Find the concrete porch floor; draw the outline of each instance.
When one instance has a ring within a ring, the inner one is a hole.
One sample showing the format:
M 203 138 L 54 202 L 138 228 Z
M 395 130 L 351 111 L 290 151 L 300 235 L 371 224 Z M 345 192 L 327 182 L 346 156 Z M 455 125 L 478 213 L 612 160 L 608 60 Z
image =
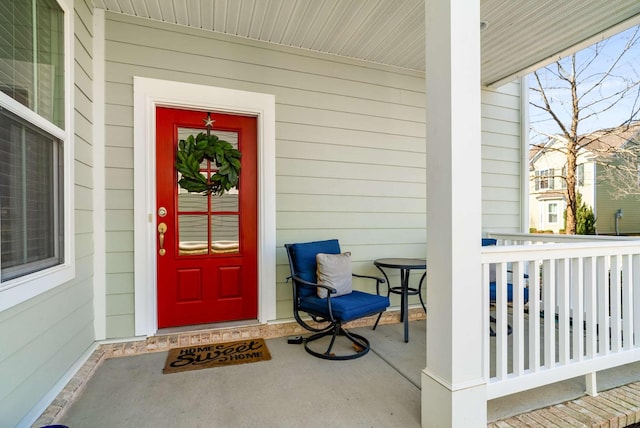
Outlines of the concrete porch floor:
M 321 360 L 306 353 L 302 345 L 289 345 L 285 336 L 266 340 L 272 357 L 269 361 L 163 375 L 162 370 L 167 353 L 162 351 L 105 359 L 85 371 L 86 380 L 79 392 L 52 417 L 44 414 L 33 427 L 54 423 L 66 424 L 71 428 L 156 427 L 171 426 L 194 427 L 420 427 L 421 371 L 425 366 L 426 326 L 423 318 L 411 322 L 409 344 L 402 341 L 402 323 L 381 324 L 375 332 L 369 326 L 351 329 L 369 338 L 372 349 L 369 354 L 357 360 L 338 362 Z M 488 402 L 489 427 L 558 426 L 586 426 L 623 427 L 640 421 L 640 362 L 597 374 L 600 395 L 593 397 L 585 396 L 582 377 Z

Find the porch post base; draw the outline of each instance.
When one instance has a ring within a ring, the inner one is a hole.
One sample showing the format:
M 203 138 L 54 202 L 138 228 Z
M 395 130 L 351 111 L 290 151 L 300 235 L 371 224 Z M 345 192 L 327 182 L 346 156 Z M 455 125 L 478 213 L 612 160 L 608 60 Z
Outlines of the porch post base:
M 479 385 L 454 391 L 432 378 L 429 374 L 422 371 L 422 407 L 421 424 L 422 428 L 435 427 L 468 428 L 477 427 L 487 428 L 487 413 L 486 384 Z

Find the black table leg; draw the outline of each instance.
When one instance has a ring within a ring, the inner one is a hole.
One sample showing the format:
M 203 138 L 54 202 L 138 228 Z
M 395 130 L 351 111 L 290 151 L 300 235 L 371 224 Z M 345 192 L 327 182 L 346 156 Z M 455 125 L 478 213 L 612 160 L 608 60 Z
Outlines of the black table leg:
M 402 318 L 404 325 L 404 342 L 408 343 L 409 339 L 408 322 L 408 296 L 409 274 L 410 270 L 406 270 L 402 269 L 401 272 L 401 284 L 402 288 L 401 299 L 401 306 Z

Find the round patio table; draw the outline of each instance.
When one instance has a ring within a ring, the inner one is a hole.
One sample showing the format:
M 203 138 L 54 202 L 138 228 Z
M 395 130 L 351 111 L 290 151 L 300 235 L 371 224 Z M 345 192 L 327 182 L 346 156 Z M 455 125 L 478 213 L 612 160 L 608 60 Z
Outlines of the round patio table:
M 426 276 L 426 271 L 422 276 L 417 288 L 409 287 L 409 275 L 411 270 L 426 270 L 426 259 L 404 258 L 384 258 L 375 260 L 374 265 L 383 273 L 388 285 L 388 295 L 392 293 L 401 295 L 401 319 L 404 324 L 404 340 L 406 344 L 409 340 L 408 325 L 408 297 L 411 295 L 418 295 L 423 308 L 426 313 L 426 306 L 421 294 L 421 288 Z M 400 270 L 400 276 L 401 280 L 399 286 L 392 286 L 384 269 L 396 269 Z

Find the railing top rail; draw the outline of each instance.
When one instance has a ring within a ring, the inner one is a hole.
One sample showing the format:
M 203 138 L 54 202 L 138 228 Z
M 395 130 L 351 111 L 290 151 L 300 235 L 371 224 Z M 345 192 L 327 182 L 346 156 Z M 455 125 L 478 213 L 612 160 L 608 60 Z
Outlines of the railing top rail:
M 507 261 L 511 262 L 522 261 L 527 261 L 541 259 L 554 259 L 588 257 L 605 256 L 615 254 L 640 254 L 640 240 L 628 241 L 626 240 L 622 242 L 606 241 L 572 242 L 574 243 L 548 243 L 536 245 L 503 245 L 482 247 L 481 256 L 482 263 L 497 263 Z
M 504 240 L 526 241 L 535 242 L 572 242 L 595 241 L 633 241 L 640 240 L 640 236 L 623 236 L 601 235 L 579 235 L 549 234 L 515 233 L 492 232 L 488 232 L 487 237 Z

